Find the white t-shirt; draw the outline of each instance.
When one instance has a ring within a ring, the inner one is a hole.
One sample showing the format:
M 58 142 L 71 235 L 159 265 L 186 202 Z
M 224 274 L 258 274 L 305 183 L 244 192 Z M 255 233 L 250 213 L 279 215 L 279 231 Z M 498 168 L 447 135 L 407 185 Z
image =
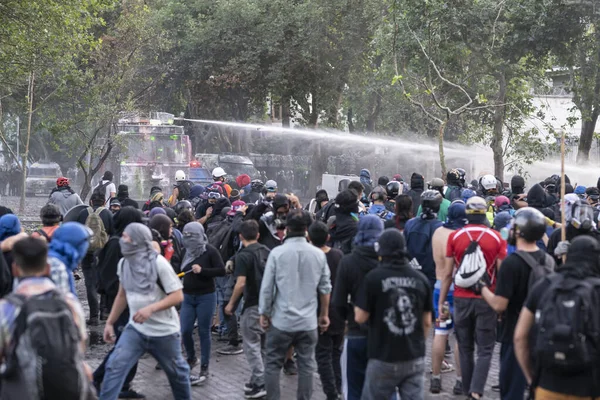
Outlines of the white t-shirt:
M 133 292 L 126 292 L 126 296 L 130 314 L 129 324 L 133 326 L 137 331 L 144 335 L 152 337 L 160 337 L 169 335 L 180 332 L 180 321 L 175 307 L 153 313 L 147 321 L 141 324 L 134 322 L 133 317 L 141 308 L 164 299 L 166 295 L 157 284 L 153 292 L 144 294 Z M 157 270 L 159 279 L 167 293 L 182 289 L 183 286 L 180 280 L 167 260 L 162 256 L 158 254 L 157 261 Z M 125 263 L 122 258 L 118 265 L 117 274 L 121 278 L 122 268 Z
M 111 193 L 116 193 L 116 185 L 112 182 L 106 186 L 105 191 L 105 205 L 108 205 L 111 198 Z M 103 185 L 111 181 L 103 180 L 95 187 L 97 187 L 101 185 Z

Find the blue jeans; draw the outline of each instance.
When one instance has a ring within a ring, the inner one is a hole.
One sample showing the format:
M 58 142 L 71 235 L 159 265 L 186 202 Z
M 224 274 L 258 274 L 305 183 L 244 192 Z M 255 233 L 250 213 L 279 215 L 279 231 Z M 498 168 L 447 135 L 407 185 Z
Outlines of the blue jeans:
M 181 307 L 180 314 L 181 331 L 184 345 L 188 360 L 196 359 L 195 353 L 193 336 L 194 322 L 198 319 L 198 330 L 200 339 L 201 355 L 201 366 L 208 366 L 210 358 L 211 348 L 211 332 L 212 320 L 216 305 L 216 295 L 214 292 L 203 295 L 194 295 L 184 294 L 184 300 Z
M 108 361 L 105 371 L 104 379 L 101 387 L 100 400 L 116 400 L 126 378 L 128 372 L 144 353 L 148 352 L 157 360 L 167 375 L 172 390 L 173 398 L 177 400 L 190 400 L 191 392 L 189 376 L 189 367 L 183 358 L 180 347 L 181 337 L 180 333 L 159 337 L 151 337 L 141 334 L 129 324 L 123 331 L 115 348 Z
M 389 399 L 393 398 L 397 386 L 401 399 L 423 399 L 424 393 L 424 358 L 419 358 L 414 360 L 408 361 L 390 363 L 374 359 L 370 359 L 367 367 L 365 383 L 362 394 L 361 400 L 370 400 Z

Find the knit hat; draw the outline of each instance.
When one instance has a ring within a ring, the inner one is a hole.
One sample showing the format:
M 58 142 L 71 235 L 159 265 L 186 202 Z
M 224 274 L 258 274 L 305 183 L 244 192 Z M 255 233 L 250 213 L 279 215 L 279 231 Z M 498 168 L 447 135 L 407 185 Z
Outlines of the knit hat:
M 497 196 L 495 199 L 495 205 L 496 209 L 503 211 L 508 207 L 505 206 L 510 206 L 510 200 L 505 196 Z
M 354 244 L 357 246 L 366 246 L 373 247 L 383 232 L 384 230 L 384 225 L 382 219 L 375 215 L 366 215 L 359 219 L 357 229 L 357 233 L 354 239 Z
M 375 244 L 375 249 L 378 255 L 378 256 L 388 258 L 402 258 L 406 256 L 405 249 L 405 240 L 402 234 L 398 229 L 394 228 L 389 228 L 384 231 L 379 238 Z
M 235 180 L 239 188 L 242 188 L 249 184 L 250 184 L 251 180 L 250 176 L 246 174 L 241 174 L 243 175 L 239 175 Z
M 195 185 L 191 188 L 190 193 L 190 198 L 193 199 L 200 196 L 205 192 L 205 188 L 203 186 L 199 185 Z
M 574 194 L 580 195 L 584 195 L 586 192 L 586 187 L 581 185 L 580 185 L 576 187 L 574 191 Z

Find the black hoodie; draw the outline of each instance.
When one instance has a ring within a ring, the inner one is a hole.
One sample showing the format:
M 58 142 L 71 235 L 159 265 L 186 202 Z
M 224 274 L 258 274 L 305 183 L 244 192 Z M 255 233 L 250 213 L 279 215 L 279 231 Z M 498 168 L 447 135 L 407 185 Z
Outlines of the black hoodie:
M 528 206 L 540 210 L 547 207 L 546 193 L 542 186 L 539 183 L 532 186 L 527 195 L 527 200 Z
M 378 265 L 378 257 L 373 247 L 362 246 L 358 246 L 353 249 L 351 253 L 344 256 L 339 263 L 333 294 L 332 302 L 338 313 L 342 318 L 348 320 L 348 330 L 347 335 L 353 337 L 366 337 L 368 332 L 367 325 L 360 325 L 355 322 L 354 309 L 354 304 L 366 274 Z M 348 302 L 348 296 L 350 296 L 350 302 Z
M 412 198 L 413 204 L 413 215 L 418 215 L 418 210 L 421 204 L 421 196 L 424 191 L 424 184 L 425 184 L 423 176 L 417 173 L 413 173 L 411 177 L 411 189 L 406 193 Z
M 357 218 L 353 215 L 345 213 L 338 213 L 330 230 L 330 241 L 331 247 L 339 249 L 345 254 L 349 254 L 352 250 L 352 242 L 357 232 L 358 223 Z

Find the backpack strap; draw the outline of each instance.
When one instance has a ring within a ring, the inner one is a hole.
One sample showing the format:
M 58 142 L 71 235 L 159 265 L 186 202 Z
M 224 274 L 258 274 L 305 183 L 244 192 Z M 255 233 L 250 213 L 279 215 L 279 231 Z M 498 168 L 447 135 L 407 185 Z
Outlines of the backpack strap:
M 545 265 L 546 261 L 546 257 L 539 261 L 541 262 L 536 261 L 534 257 L 528 252 L 522 251 L 523 250 L 518 250 L 513 253 L 520 257 L 523 261 L 525 261 L 532 270 L 537 267 L 538 263 L 539 264 Z
M 39 229 L 34 232 L 45 238 L 47 242 L 50 242 L 51 240 L 47 233 L 42 229 Z

